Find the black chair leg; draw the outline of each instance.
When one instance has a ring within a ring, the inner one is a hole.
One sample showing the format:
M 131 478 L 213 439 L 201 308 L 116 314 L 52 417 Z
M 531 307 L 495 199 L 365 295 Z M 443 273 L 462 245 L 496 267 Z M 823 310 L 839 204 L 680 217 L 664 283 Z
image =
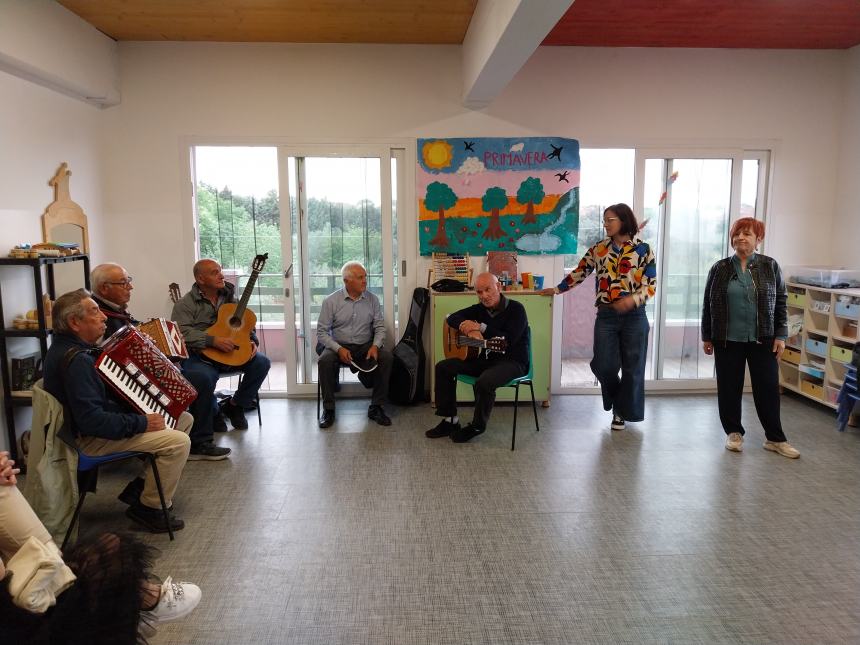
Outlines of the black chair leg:
M 155 461 L 155 455 L 149 454 L 148 456 L 160 499 L 162 510 L 168 531 L 170 541 L 174 541 L 174 536 L 171 524 L 170 516 L 164 495 L 159 473 Z
M 518 398 L 519 392 L 519 382 L 515 386 L 515 398 L 514 417 L 513 424 L 512 439 L 511 450 L 514 451 L 515 449 L 515 443 L 517 423 Z
M 79 517 L 80 512 L 82 508 L 86 494 L 86 490 L 81 490 L 79 496 L 79 500 L 61 546 L 59 550 L 64 551 L 69 540 L 74 527 Z
M 256 398 L 257 413 L 258 419 L 258 425 L 262 427 L 262 421 L 260 404 L 260 400 L 259 393 L 257 393 Z
M 540 430 L 538 421 L 538 417 L 536 407 L 536 403 L 534 393 L 533 384 L 530 380 L 528 383 L 530 388 L 534 418 L 535 420 L 536 432 Z

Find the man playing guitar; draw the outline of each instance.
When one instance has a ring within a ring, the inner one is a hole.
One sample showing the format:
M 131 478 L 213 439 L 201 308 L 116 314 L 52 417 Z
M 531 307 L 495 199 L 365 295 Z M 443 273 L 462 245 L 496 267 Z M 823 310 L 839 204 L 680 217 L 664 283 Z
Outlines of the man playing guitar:
M 218 311 L 223 304 L 236 302 L 233 285 L 225 281 L 220 265 L 212 259 L 202 259 L 195 264 L 193 270 L 195 281 L 190 290 L 173 306 L 172 319 L 180 326 L 190 357 L 183 362 L 183 375 L 197 388 L 198 396 L 190 410 L 195 419 L 190 435 L 192 444 L 189 460 L 218 460 L 226 458 L 230 452 L 230 448 L 215 446 L 214 441 L 214 421 L 219 411 L 214 392 L 218 380 L 224 372 L 243 372 L 241 384 L 233 396 L 222 404 L 221 410 L 236 429 L 247 429 L 245 409 L 251 407 L 270 367 L 270 360 L 257 350 L 259 343 L 253 331 L 249 332 L 251 343 L 250 360 L 236 367 L 228 367 L 212 361 L 201 354 L 204 349 L 213 348 L 228 354 L 238 349 L 232 338 L 209 335 L 208 330 L 218 321 Z
M 470 339 L 486 339 L 489 347 L 493 341 L 506 348 L 504 352 L 485 350 L 473 359 L 446 358 L 435 365 L 435 387 L 436 415 L 444 418 L 439 424 L 425 433 L 430 438 L 449 436 L 456 443 L 466 442 L 484 432 L 494 404 L 496 389 L 513 378 L 527 374 L 529 365 L 527 315 L 522 304 L 507 298 L 501 293 L 498 279 L 492 273 L 482 273 L 476 278 L 475 287 L 478 303 L 449 315 L 446 323 Z M 457 374 L 466 374 L 478 377 L 475 387 L 475 408 L 472 422 L 461 428 L 456 407 Z

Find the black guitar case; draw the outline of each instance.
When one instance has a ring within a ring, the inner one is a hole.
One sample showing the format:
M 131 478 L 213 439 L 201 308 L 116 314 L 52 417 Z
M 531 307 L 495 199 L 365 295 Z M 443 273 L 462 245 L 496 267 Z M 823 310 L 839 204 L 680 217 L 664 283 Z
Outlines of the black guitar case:
M 419 288 L 414 289 L 408 323 L 400 340 L 393 350 L 393 361 L 389 389 L 389 398 L 392 403 L 405 405 L 417 402 L 424 395 L 425 354 L 422 341 L 424 321 L 431 294 L 427 288 Z

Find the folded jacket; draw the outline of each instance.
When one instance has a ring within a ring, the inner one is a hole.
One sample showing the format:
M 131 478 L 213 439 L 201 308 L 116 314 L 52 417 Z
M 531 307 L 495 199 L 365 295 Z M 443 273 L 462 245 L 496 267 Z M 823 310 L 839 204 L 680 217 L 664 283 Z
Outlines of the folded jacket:
M 56 603 L 56 597 L 71 586 L 77 578 L 64 562 L 57 546 L 52 542 L 44 543 L 31 536 L 7 563 L 6 568 L 11 574 L 9 585 L 9 591 L 15 604 L 20 608 L 36 613 L 43 613 Z

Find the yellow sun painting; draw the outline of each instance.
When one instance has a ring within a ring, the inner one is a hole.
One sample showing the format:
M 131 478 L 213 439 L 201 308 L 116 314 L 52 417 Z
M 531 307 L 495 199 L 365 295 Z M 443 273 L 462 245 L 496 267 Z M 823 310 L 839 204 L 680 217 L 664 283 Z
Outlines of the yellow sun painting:
M 422 157 L 427 168 L 436 170 L 445 168 L 451 165 L 453 148 L 447 141 L 441 140 L 426 141 L 422 147 Z

